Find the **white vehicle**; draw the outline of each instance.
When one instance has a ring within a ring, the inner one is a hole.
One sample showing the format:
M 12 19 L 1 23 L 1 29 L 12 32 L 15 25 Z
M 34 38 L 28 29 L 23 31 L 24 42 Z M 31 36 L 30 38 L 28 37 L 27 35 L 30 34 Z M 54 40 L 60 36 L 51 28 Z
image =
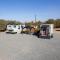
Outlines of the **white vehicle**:
M 39 37 L 42 37 L 53 38 L 53 33 L 54 25 L 52 24 L 41 24 L 40 27 L 40 32 Z
M 20 25 L 7 25 L 7 31 L 5 32 L 10 33 L 21 33 L 22 29 L 22 26 Z

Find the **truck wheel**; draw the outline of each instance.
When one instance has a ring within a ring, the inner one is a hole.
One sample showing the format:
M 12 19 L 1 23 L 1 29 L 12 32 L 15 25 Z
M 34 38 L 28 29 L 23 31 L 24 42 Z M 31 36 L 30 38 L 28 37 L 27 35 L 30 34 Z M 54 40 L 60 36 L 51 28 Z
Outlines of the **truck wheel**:
M 38 35 L 38 38 L 40 38 L 40 35 Z

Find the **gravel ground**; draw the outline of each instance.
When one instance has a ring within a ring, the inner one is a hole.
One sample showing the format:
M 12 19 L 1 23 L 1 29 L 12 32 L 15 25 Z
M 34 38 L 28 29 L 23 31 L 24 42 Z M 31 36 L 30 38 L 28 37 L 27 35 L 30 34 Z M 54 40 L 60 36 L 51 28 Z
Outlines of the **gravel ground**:
M 38 38 L 35 36 L 23 34 L 8 34 L 1 32 L 0 33 L 0 60 L 60 60 L 60 32 L 55 32 L 54 34 L 54 38 L 50 39 L 44 39 Z

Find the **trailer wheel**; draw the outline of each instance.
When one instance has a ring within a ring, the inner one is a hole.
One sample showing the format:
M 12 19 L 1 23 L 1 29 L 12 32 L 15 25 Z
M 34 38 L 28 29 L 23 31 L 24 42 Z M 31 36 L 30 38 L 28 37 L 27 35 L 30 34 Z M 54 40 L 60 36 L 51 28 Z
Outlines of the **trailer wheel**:
M 37 37 L 40 38 L 40 34 L 38 34 Z
M 53 35 L 51 35 L 51 38 L 53 38 Z
M 47 36 L 49 40 L 51 37 L 50 35 Z

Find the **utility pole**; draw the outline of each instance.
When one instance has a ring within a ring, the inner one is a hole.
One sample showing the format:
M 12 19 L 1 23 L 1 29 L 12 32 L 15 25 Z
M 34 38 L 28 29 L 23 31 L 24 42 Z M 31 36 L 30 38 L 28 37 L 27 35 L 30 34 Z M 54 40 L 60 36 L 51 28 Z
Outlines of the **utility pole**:
M 35 24 L 36 22 L 36 14 L 35 16 Z

